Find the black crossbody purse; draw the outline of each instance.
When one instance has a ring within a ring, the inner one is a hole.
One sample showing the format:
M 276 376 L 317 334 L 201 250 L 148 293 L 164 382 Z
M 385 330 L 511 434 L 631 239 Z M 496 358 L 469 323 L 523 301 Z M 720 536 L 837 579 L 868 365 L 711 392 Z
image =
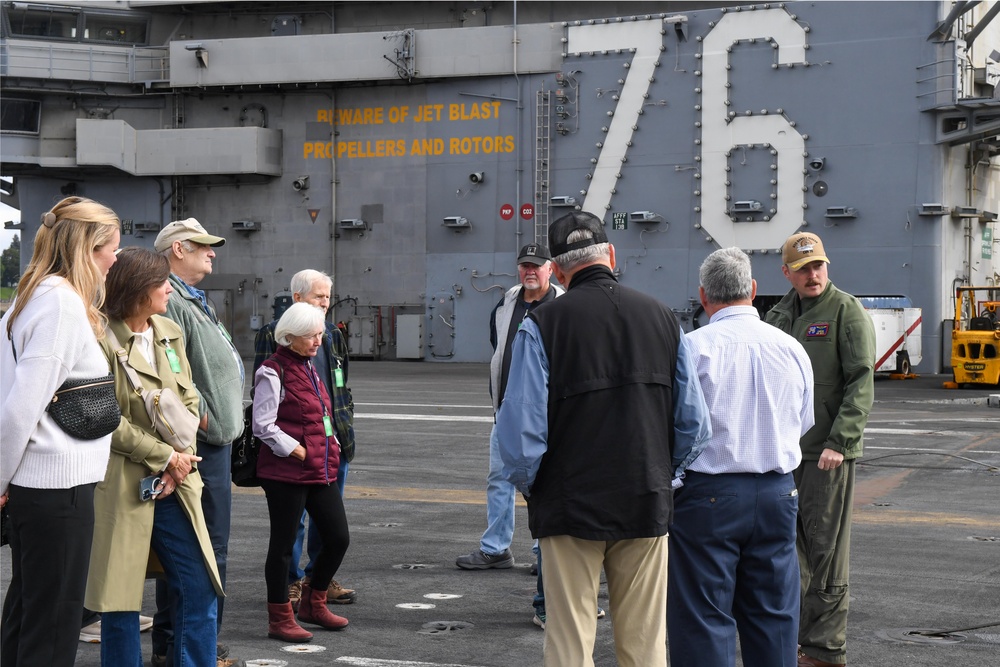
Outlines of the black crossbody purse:
M 115 393 L 113 373 L 96 379 L 68 380 L 57 390 L 48 406 L 47 410 L 57 424 L 69 435 L 77 439 L 88 440 L 97 439 L 113 432 L 120 423 L 121 415 L 120 408 Z
M 100 438 L 113 432 L 119 425 L 121 418 L 121 411 L 115 394 L 114 374 L 97 378 L 65 381 L 54 394 L 46 410 L 63 431 L 74 438 L 82 440 L 92 440 Z M 12 350 L 15 362 L 17 362 L 16 350 L 11 339 Z

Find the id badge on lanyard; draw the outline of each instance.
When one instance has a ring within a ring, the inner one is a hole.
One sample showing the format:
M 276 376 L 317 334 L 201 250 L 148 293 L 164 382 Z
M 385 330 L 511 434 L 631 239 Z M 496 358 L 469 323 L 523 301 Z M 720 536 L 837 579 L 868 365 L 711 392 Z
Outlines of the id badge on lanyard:
M 180 364 L 179 359 L 175 351 L 170 347 L 168 342 L 165 352 L 172 372 L 176 373 L 180 373 L 182 369 Z

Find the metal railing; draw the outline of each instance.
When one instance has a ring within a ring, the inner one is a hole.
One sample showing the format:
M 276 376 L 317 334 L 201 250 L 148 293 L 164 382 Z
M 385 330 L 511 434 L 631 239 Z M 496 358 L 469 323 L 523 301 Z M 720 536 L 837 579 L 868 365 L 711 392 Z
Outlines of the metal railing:
M 0 42 L 0 76 L 11 77 L 136 84 L 166 83 L 169 79 L 169 49 L 165 47 L 107 46 L 45 42 L 7 39 Z

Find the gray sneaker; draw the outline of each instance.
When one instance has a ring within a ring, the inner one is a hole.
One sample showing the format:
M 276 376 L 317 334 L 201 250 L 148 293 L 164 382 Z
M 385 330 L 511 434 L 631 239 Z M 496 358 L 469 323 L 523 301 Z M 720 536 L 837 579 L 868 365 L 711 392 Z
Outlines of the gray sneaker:
M 505 549 L 502 553 L 494 555 L 487 554 L 480 550 L 467 555 L 460 556 L 456 560 L 456 567 L 469 570 L 496 569 L 510 569 L 514 564 L 514 558 L 509 549 Z

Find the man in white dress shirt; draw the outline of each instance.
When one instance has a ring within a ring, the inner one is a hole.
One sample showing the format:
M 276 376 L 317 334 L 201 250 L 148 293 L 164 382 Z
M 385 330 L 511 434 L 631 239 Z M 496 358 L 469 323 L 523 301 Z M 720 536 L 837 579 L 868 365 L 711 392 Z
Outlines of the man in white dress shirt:
M 799 439 L 813 424 L 813 372 L 808 356 L 799 341 L 763 322 L 752 304 L 756 289 L 748 256 L 736 247 L 714 251 L 700 267 L 699 297 L 711 322 L 686 336 L 711 415 L 712 435 L 700 456 L 690 465 L 674 498 L 674 523 L 669 527 L 668 628 L 671 664 L 705 667 L 734 667 L 736 660 L 736 636 L 739 631 L 743 665 L 795 667 L 799 616 L 799 572 L 795 546 L 798 499 L 792 473 L 801 461 Z

